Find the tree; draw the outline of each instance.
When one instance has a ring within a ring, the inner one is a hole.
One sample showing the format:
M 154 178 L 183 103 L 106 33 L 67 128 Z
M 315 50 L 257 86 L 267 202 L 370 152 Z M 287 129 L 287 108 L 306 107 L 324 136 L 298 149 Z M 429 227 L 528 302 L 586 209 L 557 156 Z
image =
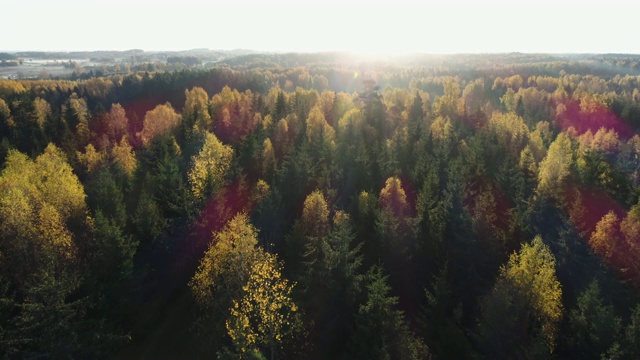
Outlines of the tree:
M 459 84 L 451 78 L 447 78 L 444 83 L 444 95 L 440 97 L 435 100 L 434 109 L 436 114 L 444 118 L 454 119 L 458 119 L 458 112 L 460 100 L 460 91 Z
M 430 355 L 428 349 L 424 343 L 412 333 L 404 317 L 404 313 L 398 309 L 398 298 L 390 295 L 391 289 L 387 282 L 387 278 L 379 267 L 374 267 L 367 273 L 367 283 L 365 293 L 365 302 L 360 305 L 355 321 L 355 331 L 352 339 L 351 356 L 355 359 L 428 359 Z
M 251 266 L 248 280 L 242 288 L 244 295 L 240 300 L 233 300 L 233 304 L 230 309 L 230 316 L 226 323 L 227 330 L 238 353 L 242 355 L 248 352 L 257 353 L 260 347 L 266 347 L 269 351 L 269 358 L 273 360 L 286 353 L 285 345 L 297 337 L 302 329 L 301 315 L 297 306 L 291 297 L 291 293 L 295 285 L 282 277 L 280 268 L 275 255 L 265 253 L 265 257 Z
M 329 209 L 322 193 L 318 189 L 307 196 L 304 202 L 301 220 L 304 229 L 307 236 L 322 237 L 327 235 L 329 230 Z
M 8 105 L 4 99 L 0 98 L 0 127 L 1 133 L 8 137 L 11 131 L 16 125 L 11 115 L 11 111 Z
M 334 129 L 328 124 L 320 107 L 316 106 L 312 108 L 306 121 L 306 133 L 307 141 L 318 151 L 326 145 L 333 145 L 335 134 Z
M 200 318 L 197 323 L 198 329 L 207 341 L 215 344 L 225 331 L 223 319 L 228 319 L 229 310 L 235 302 L 239 302 L 244 296 L 246 291 L 244 288 L 253 272 L 255 264 L 267 261 L 267 254 L 258 248 L 257 229 L 250 224 L 248 217 L 244 214 L 238 214 L 222 229 L 213 234 L 213 241 L 201 260 L 197 270 L 190 282 L 189 286 L 199 308 Z
M 289 147 L 291 139 L 289 132 L 289 126 L 287 120 L 284 119 L 280 119 L 277 124 L 274 133 L 273 138 L 273 142 L 275 146 L 275 154 L 278 159 L 281 159 L 286 153 Z
M 167 134 L 176 129 L 179 125 L 181 120 L 181 116 L 175 112 L 175 111 L 169 102 L 164 104 L 158 105 L 152 110 L 146 112 L 143 123 L 143 130 L 137 134 L 144 144 L 149 143 L 155 136 Z
M 101 211 L 97 211 L 95 217 L 95 236 L 90 245 L 91 249 L 89 282 L 94 286 L 93 295 L 96 299 L 97 306 L 104 315 L 108 317 L 109 321 L 117 324 L 124 320 L 131 290 L 134 265 L 134 257 L 139 242 L 133 240 L 131 236 L 124 234 L 121 227 L 114 221 L 104 216 Z
M 219 231 L 214 233 L 211 245 L 200 262 L 198 269 L 190 283 L 191 289 L 199 305 L 208 309 L 215 308 L 226 313 L 232 299 L 239 299 L 242 294 L 242 288 L 248 280 L 252 266 L 264 256 L 258 247 L 257 229 L 250 224 L 248 217 L 244 214 L 238 214 Z
M 305 198 L 302 214 L 299 220 L 294 227 L 295 230 L 300 230 L 299 234 L 295 231 L 291 233 L 288 240 L 290 248 L 288 254 L 292 255 L 288 260 L 287 265 L 299 272 L 305 289 L 319 287 L 318 281 L 322 283 L 328 279 L 324 262 L 325 249 L 327 245 L 327 239 L 330 229 L 330 214 L 328 206 L 323 194 L 319 190 L 315 190 Z M 298 269 L 298 265 L 305 265 Z
M 602 256 L 606 259 L 610 259 L 616 253 L 618 246 L 618 242 L 620 238 L 619 229 L 619 220 L 613 211 L 609 211 L 596 225 L 596 230 L 590 235 L 589 244 L 595 253 Z
M 275 171 L 276 167 L 276 162 L 275 153 L 270 139 L 268 138 L 264 140 L 261 152 L 261 163 L 260 172 L 263 178 L 269 180 L 272 176 Z
M 467 84 L 462 93 L 462 96 L 460 100 L 463 105 L 464 113 L 467 117 L 468 116 L 478 113 L 487 101 L 484 90 L 484 81 L 481 79 L 476 79 L 476 80 Z
M 539 194 L 546 195 L 558 201 L 564 201 L 564 192 L 573 162 L 573 153 L 571 141 L 568 135 L 560 133 L 554 142 L 550 145 L 548 153 L 544 160 L 540 164 L 538 178 L 538 185 L 537 190 Z
M 260 122 L 261 118 L 255 114 L 253 107 L 254 97 L 253 93 L 249 89 L 242 94 L 236 90 L 232 90 L 226 85 L 220 93 L 213 96 L 211 100 L 211 107 L 212 113 L 215 119 L 215 133 L 221 140 L 230 143 L 235 143 L 241 140 L 253 130 Z M 275 119 L 280 119 L 274 116 Z
M 90 174 L 97 170 L 102 164 L 106 156 L 105 151 L 96 151 L 95 147 L 91 144 L 88 144 L 85 148 L 85 153 L 76 152 L 78 160 L 83 166 L 86 172 Z
M 183 162 L 182 151 L 173 135 L 155 137 L 148 146 L 144 147 L 141 156 L 141 161 L 144 186 L 150 188 L 152 198 L 157 204 L 163 216 L 169 220 L 173 220 L 193 213 L 193 195 L 189 188 L 184 170 L 186 166 Z
M 425 334 L 425 340 L 428 342 L 430 350 L 437 356 L 444 358 L 454 358 L 459 359 L 470 358 L 472 354 L 471 345 L 467 339 L 461 323 L 462 317 L 462 306 L 455 303 L 449 282 L 447 266 L 446 263 L 442 270 L 436 275 L 432 279 L 429 289 L 425 289 L 426 303 L 423 309 L 423 323 L 419 323 L 421 329 Z
M 451 205 L 440 191 L 440 180 L 436 169 L 431 165 L 425 177 L 423 186 L 417 198 L 416 208 L 417 212 L 417 219 L 420 231 L 417 247 L 420 265 L 422 270 L 432 274 L 444 265 L 445 236 Z
M 582 293 L 578 298 L 576 308 L 571 310 L 569 316 L 569 320 L 572 337 L 571 342 L 574 348 L 581 358 L 589 358 L 593 359 L 610 358 L 610 354 L 616 352 L 616 347 L 619 346 L 618 340 L 621 330 L 621 319 L 615 316 L 613 306 L 604 304 L 601 293 L 599 284 L 595 279 Z
M 130 177 L 132 177 L 137 167 L 137 158 L 133 149 L 128 140 L 127 136 L 123 136 L 120 141 L 113 144 L 110 151 L 110 155 L 113 163 L 120 167 L 124 172 L 124 173 Z
M 381 189 L 379 197 L 380 210 L 376 220 L 376 230 L 380 240 L 381 250 L 388 265 L 393 267 L 407 261 L 416 245 L 412 238 L 412 219 L 410 216 L 410 209 L 405 191 L 399 178 L 395 177 L 389 177 L 385 183 L 385 187 Z M 392 274 L 392 279 L 396 280 L 394 277 L 399 274 Z
M 80 98 L 73 96 L 68 100 L 69 104 L 69 109 L 71 117 L 70 125 L 75 128 L 76 136 L 76 143 L 81 147 L 87 145 L 90 137 L 89 120 L 90 115 L 86 101 L 84 98 Z
M 146 242 L 153 242 L 159 238 L 169 225 L 168 220 L 164 217 L 163 210 L 156 200 L 153 199 L 153 196 L 150 190 L 143 190 L 139 197 L 137 205 L 133 214 L 133 222 L 136 238 Z
M 79 339 L 82 335 L 81 324 L 86 306 L 85 302 L 71 295 L 78 291 L 82 274 L 76 263 L 83 261 L 77 257 L 80 246 L 77 235 L 87 232 L 87 218 L 84 189 L 59 149 L 51 144 L 33 161 L 25 155 L 14 150 L 9 152 L 5 167 L 0 177 L 0 277 L 9 283 L 12 291 L 9 303 L 14 304 L 9 316 L 12 331 L 6 341 L 20 357 L 38 356 L 73 357 L 85 343 Z M 94 335 L 97 329 L 92 329 Z
M 424 106 L 422 96 L 419 92 L 416 93 L 408 114 L 408 120 L 409 146 L 411 147 L 415 146 L 418 141 L 423 134 L 422 133 L 426 130 L 425 125 L 425 115 Z M 412 151 L 411 153 L 412 157 L 414 154 Z
M 621 232 L 625 239 L 627 244 L 632 251 L 636 252 L 640 252 L 640 202 L 632 207 L 625 217 L 622 221 L 620 225 Z
M 361 253 L 362 243 L 355 243 L 355 235 L 351 224 L 351 220 L 348 214 L 342 211 L 336 211 L 333 218 L 333 224 L 328 241 L 331 251 L 325 258 L 327 263 L 327 267 L 331 270 L 333 283 L 339 288 L 343 288 L 347 301 L 339 301 L 345 305 L 354 300 L 361 281 L 360 268 L 363 259 Z
M 539 235 L 530 243 L 523 244 L 520 251 L 511 255 L 507 264 L 501 268 L 498 278 L 491 291 L 481 302 L 480 336 L 487 355 L 511 358 L 547 358 L 554 351 L 559 324 L 563 312 L 561 286 L 556 277 L 555 259 L 548 246 L 543 243 Z
M 116 142 L 121 139 L 128 134 L 129 125 L 124 108 L 118 103 L 114 104 L 113 103 L 109 112 L 103 116 L 103 126 L 104 132 L 107 136 L 111 143 Z
M 491 185 L 485 189 L 481 189 L 477 195 L 473 198 L 473 207 L 471 211 L 471 219 L 474 232 L 478 235 L 481 240 L 486 247 L 488 252 L 495 259 L 499 259 L 501 262 L 505 259 L 501 255 L 506 253 L 505 249 L 508 236 L 503 229 L 498 225 L 498 216 L 505 216 L 499 212 L 494 194 L 495 190 Z
M 506 113 L 494 112 L 491 117 L 488 123 L 487 128 L 496 138 L 498 144 L 504 149 L 510 152 L 514 156 L 519 156 L 521 151 L 523 151 L 529 140 L 529 131 L 524 121 L 524 119 L 514 113 Z
M 285 116 L 287 111 L 286 106 L 286 99 L 284 94 L 282 91 L 278 91 L 277 97 L 272 113 L 272 117 L 275 119 L 281 119 Z
M 188 174 L 189 182 L 191 186 L 191 192 L 198 201 L 206 201 L 210 195 L 211 195 L 224 184 L 225 176 L 231 165 L 231 161 L 234 153 L 231 147 L 223 144 L 214 134 L 207 132 L 205 135 L 204 145 L 198 154 L 192 157 L 192 167 Z
M 200 87 L 195 87 L 190 90 L 185 90 L 185 104 L 183 108 L 182 113 L 185 130 L 188 134 L 197 134 L 212 130 L 212 119 L 209 110 L 209 97 L 206 91 Z
M 640 306 L 636 305 L 631 313 L 630 320 L 625 330 L 625 336 L 624 347 L 626 355 L 630 358 L 638 358 L 640 355 Z
M 515 112 L 517 107 L 518 99 L 518 98 L 516 94 L 513 90 L 514 89 L 509 88 L 503 96 L 501 97 L 500 102 L 501 104 L 507 112 Z
M 89 196 L 88 200 L 89 206 L 93 209 L 94 213 L 100 212 L 103 217 L 112 220 L 119 228 L 125 228 L 127 217 L 123 191 L 117 182 L 115 177 L 108 168 L 103 168 L 87 182 L 87 192 Z
M 405 191 L 399 178 L 395 177 L 389 177 L 385 183 L 385 187 L 381 189 L 379 199 L 382 210 L 389 212 L 394 216 L 400 218 L 409 215 L 409 211 L 410 211 Z
M 309 232 L 305 238 L 305 246 L 303 274 L 301 280 L 303 294 L 301 303 L 307 315 L 308 323 L 313 324 L 311 331 L 312 338 L 319 345 L 318 353 L 322 356 L 337 356 L 342 350 L 340 345 L 349 330 L 350 320 L 355 310 L 355 301 L 361 281 L 361 276 L 358 272 L 362 262 L 361 251 L 361 244 L 354 245 L 355 237 L 352 231 L 348 215 L 342 211 L 336 211 L 331 226 L 327 223 L 328 232 L 323 234 L 324 229 L 317 233 Z M 320 208 L 325 208 L 326 204 L 323 199 L 318 199 L 315 195 L 319 193 L 314 192 L 307 199 L 313 196 Z M 313 213 L 324 212 L 316 208 L 304 214 L 308 217 Z
M 52 112 L 50 104 L 45 100 L 41 98 L 37 97 L 34 101 L 33 105 L 36 121 L 38 125 L 41 129 L 44 129 L 47 122 Z M 0 103 L 0 113 L 2 106 Z

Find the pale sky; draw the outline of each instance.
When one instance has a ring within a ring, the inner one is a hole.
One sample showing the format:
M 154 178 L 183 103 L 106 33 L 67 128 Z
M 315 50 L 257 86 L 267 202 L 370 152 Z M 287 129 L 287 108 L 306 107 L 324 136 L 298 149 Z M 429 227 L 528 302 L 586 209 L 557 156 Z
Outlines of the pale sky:
M 197 48 L 222 49 L 250 49 L 264 51 L 349 51 L 382 54 L 415 53 L 551 52 L 556 53 L 640 53 L 640 1 L 611 1 L 595 3 L 562 0 L 469 2 L 465 1 L 360 1 L 352 0 L 270 1 L 140 0 L 0 0 L 0 51 L 43 50 L 48 51 L 99 50 L 183 50 Z

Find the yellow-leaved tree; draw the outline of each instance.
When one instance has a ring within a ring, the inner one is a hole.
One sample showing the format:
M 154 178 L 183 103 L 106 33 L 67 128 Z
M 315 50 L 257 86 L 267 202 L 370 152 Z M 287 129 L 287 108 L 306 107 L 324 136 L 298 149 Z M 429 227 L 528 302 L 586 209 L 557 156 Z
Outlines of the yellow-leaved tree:
M 519 116 L 514 113 L 508 113 L 494 112 L 491 117 L 487 125 L 487 130 L 493 133 L 499 145 L 506 150 L 511 152 L 513 154 L 520 154 L 528 143 L 529 139 L 529 131 L 522 117 Z
M 319 105 L 312 108 L 306 121 L 306 134 L 308 142 L 315 148 L 320 149 L 326 144 L 330 146 L 334 146 L 335 131 L 326 120 L 324 115 Z
M 137 134 L 144 144 L 149 143 L 155 136 L 166 134 L 177 128 L 181 121 L 181 117 L 173 108 L 169 102 L 156 106 L 154 109 L 146 112 L 143 123 L 143 130 Z
M 192 193 L 197 201 L 205 201 L 209 196 L 223 185 L 225 176 L 230 167 L 234 152 L 230 146 L 224 144 L 212 133 L 206 132 L 203 146 L 199 153 L 191 158 L 193 165 L 188 175 Z
M 48 119 L 51 114 L 51 107 L 49 103 L 45 100 L 41 98 L 37 97 L 33 102 L 34 111 L 34 115 L 37 123 L 40 128 L 44 129 L 45 124 L 48 120 Z
M 248 217 L 244 214 L 238 214 L 224 228 L 213 234 L 213 241 L 203 257 L 197 270 L 189 284 L 194 298 L 199 308 L 200 317 L 196 324 L 199 332 L 206 338 L 223 339 L 225 331 L 224 321 L 228 316 L 233 301 L 241 299 L 244 293 L 243 286 L 247 283 L 253 264 L 260 261 L 266 254 L 258 247 L 257 232 L 256 228 L 250 224 Z
M 231 338 L 234 349 L 230 355 L 244 355 L 249 352 L 259 352 L 258 347 L 267 345 L 273 354 L 281 354 L 286 339 L 295 336 L 294 332 L 301 330 L 300 315 L 290 296 L 293 285 L 281 277 L 281 266 L 274 255 L 267 253 L 258 245 L 257 230 L 249 221 L 246 214 L 238 214 L 221 230 L 215 233 L 212 242 L 189 285 L 200 310 L 199 329 L 208 338 L 220 338 L 225 330 Z
M 264 140 L 261 153 L 260 170 L 262 177 L 268 180 L 271 178 L 276 168 L 276 162 L 275 153 L 272 144 L 271 140 L 268 138 Z
M 256 228 L 249 223 L 248 217 L 244 214 L 239 214 L 232 219 L 223 229 L 213 234 L 213 241 L 201 261 L 197 271 L 190 283 L 191 289 L 198 304 L 204 308 L 209 309 L 217 307 L 225 314 L 231 304 L 231 300 L 238 298 L 242 295 L 242 288 L 247 281 L 251 267 L 264 256 L 258 247 L 257 234 Z
M 306 235 L 310 236 L 321 237 L 326 236 L 329 230 L 329 211 L 327 203 L 321 191 L 317 190 L 308 195 L 304 202 L 301 220 Z
M 286 352 L 285 345 L 297 337 L 302 329 L 301 313 L 291 297 L 291 293 L 295 284 L 282 277 L 281 266 L 275 255 L 264 253 L 265 257 L 252 265 L 248 281 L 243 287 L 244 295 L 241 299 L 233 301 L 233 305 L 230 310 L 231 315 L 226 323 L 227 329 L 236 349 L 241 355 L 259 352 L 259 347 L 267 347 L 270 352 L 270 358 L 275 359 Z
M 185 104 L 181 115 L 184 117 L 184 121 L 188 128 L 187 131 L 195 133 L 201 133 L 205 131 L 210 131 L 212 126 L 212 119 L 209 110 L 209 97 L 206 91 L 200 87 L 195 87 L 190 90 L 185 90 Z
M 0 175 L 0 271 L 3 288 L 12 290 L 3 293 L 2 304 L 11 311 L 3 311 L 2 324 L 12 324 L 11 330 L 2 332 L 2 342 L 11 357 L 20 357 L 20 351 L 39 348 L 44 351 L 65 357 L 70 354 L 69 343 L 78 341 L 78 324 L 81 320 L 84 301 L 75 300 L 81 277 L 81 261 L 77 261 L 78 253 L 77 234 L 87 234 L 89 226 L 84 189 L 62 152 L 50 143 L 43 153 L 34 160 L 15 150 L 9 151 L 4 169 Z
M 7 259 L 12 259 L 16 266 L 11 272 L 18 276 L 33 269 L 41 257 L 38 252 L 46 250 L 54 250 L 54 253 L 65 258 L 72 256 L 74 249 L 72 235 L 68 229 L 69 225 L 77 225 L 86 218 L 86 209 L 84 188 L 66 161 L 64 154 L 51 143 L 40 156 L 33 161 L 23 154 L 16 151 L 10 151 L 0 181 L 0 226 L 3 242 L 2 251 Z
M 567 134 L 560 133 L 554 142 L 550 145 L 548 153 L 544 160 L 540 163 L 538 177 L 538 185 L 537 190 L 539 194 L 546 195 L 558 201 L 564 201 L 564 188 L 571 172 L 571 167 L 573 163 L 573 153 L 571 140 Z
M 117 164 L 128 176 L 132 177 L 137 165 L 137 159 L 134 151 L 132 147 L 129 143 L 127 136 L 125 134 L 121 139 L 119 143 L 115 142 L 110 151 L 111 158 L 114 164 Z
M 532 242 L 523 244 L 519 252 L 512 254 L 507 264 L 501 268 L 499 276 L 492 290 L 481 302 L 481 312 L 480 333 L 488 354 L 499 354 L 505 358 L 546 358 L 554 351 L 558 329 L 563 313 L 561 285 L 556 276 L 555 259 L 548 246 L 546 246 L 538 235 Z
M 381 189 L 379 196 L 380 210 L 377 217 L 376 226 L 381 246 L 388 247 L 386 251 L 389 255 L 389 250 L 394 249 L 392 253 L 403 253 L 409 249 L 406 247 L 414 245 L 408 243 L 410 232 L 410 206 L 408 202 L 406 194 L 401 181 L 398 177 L 389 177 L 385 183 L 385 187 Z
M 596 225 L 596 228 L 589 239 L 589 244 L 592 248 L 594 252 L 606 259 L 610 259 L 616 251 L 618 245 L 619 233 L 619 219 L 613 211 L 609 211 Z

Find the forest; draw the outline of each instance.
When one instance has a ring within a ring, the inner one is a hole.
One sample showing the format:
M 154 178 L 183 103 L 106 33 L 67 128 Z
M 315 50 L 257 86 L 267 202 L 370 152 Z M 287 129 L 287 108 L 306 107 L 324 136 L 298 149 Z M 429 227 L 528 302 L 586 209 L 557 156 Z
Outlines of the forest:
M 311 54 L 251 54 L 232 57 L 197 68 L 176 70 L 150 64 L 63 77 L 0 81 L 0 358 L 113 359 L 640 359 L 640 56 L 617 54 L 590 55 L 500 54 L 472 55 L 428 55 L 373 61 L 340 53 Z M 171 60 L 199 64 L 197 57 Z

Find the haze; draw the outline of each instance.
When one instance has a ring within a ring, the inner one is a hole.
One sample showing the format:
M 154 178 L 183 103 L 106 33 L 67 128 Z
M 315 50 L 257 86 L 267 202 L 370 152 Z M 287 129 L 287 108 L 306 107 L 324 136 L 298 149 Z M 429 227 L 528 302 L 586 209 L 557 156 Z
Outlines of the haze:
M 595 4 L 574 3 L 565 1 L 522 2 L 473 4 L 462 1 L 444 3 L 427 1 L 420 5 L 403 2 L 379 2 L 372 5 L 365 1 L 285 2 L 265 4 L 254 1 L 227 3 L 192 0 L 181 1 L 119 0 L 77 1 L 7 0 L 0 7 L 0 30 L 5 35 L 0 43 L 0 51 L 18 51 L 37 50 L 48 51 L 123 50 L 137 48 L 148 50 L 182 50 L 196 48 L 223 49 L 246 49 L 280 52 L 348 51 L 391 54 L 414 52 L 439 53 L 539 52 L 562 53 L 640 53 L 640 44 L 637 40 L 637 16 L 640 6 L 619 1 Z

